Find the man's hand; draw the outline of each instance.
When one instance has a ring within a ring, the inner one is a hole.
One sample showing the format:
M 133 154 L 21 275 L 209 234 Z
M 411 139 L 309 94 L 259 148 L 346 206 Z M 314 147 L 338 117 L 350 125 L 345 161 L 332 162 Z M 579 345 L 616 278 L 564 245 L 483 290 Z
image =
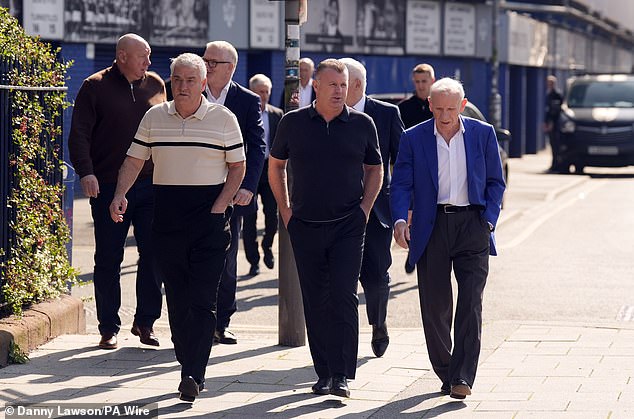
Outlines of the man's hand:
M 96 198 L 99 193 L 99 183 L 95 175 L 88 175 L 81 178 L 80 182 L 84 196 Z
M 394 236 L 396 243 L 400 246 L 405 249 L 409 249 L 410 234 L 409 227 L 406 222 L 397 222 L 394 227 Z
M 292 218 L 292 209 L 291 209 L 287 207 L 285 208 L 279 208 L 280 217 L 281 217 L 285 227 L 288 227 L 288 221 L 289 223 L 291 216 Z
M 242 188 L 237 191 L 237 192 L 233 200 L 233 203 L 237 205 L 244 206 L 249 205 L 253 197 L 253 193 L 246 189 Z
M 116 223 L 123 222 L 123 216 L 127 209 L 128 202 L 125 196 L 117 196 L 115 195 L 112 202 L 109 207 L 110 213 L 112 220 Z

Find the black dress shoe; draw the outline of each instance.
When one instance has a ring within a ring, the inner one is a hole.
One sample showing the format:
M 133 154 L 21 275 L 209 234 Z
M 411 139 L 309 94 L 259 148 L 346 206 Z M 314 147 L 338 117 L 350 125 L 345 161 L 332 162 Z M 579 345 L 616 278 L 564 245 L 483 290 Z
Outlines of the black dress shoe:
M 256 276 L 260 274 L 260 270 L 258 265 L 256 263 L 255 265 L 251 265 L 251 267 L 249 271 L 248 276 L 252 276 L 250 277 Z
M 319 378 L 317 382 L 311 387 L 313 393 L 315 394 L 322 395 L 326 395 L 330 394 L 331 384 L 331 379 L 329 378 Z
M 214 342 L 224 344 L 237 344 L 237 338 L 234 333 L 229 330 L 230 329 L 226 329 L 222 331 L 216 330 L 214 336 Z
M 440 390 L 440 393 L 444 395 L 449 395 L 451 391 L 451 386 L 448 384 L 443 383 Z
M 117 342 L 117 335 L 113 333 L 107 333 L 103 335 L 102 334 L 99 344 L 98 343 L 99 348 L 104 349 L 110 350 L 112 349 L 116 349 L 118 345 Z
M 341 397 L 350 398 L 350 391 L 347 382 L 347 377 L 344 375 L 334 375 L 332 379 L 332 383 L 330 391 L 330 394 L 335 395 Z
M 158 338 L 155 335 L 152 327 L 140 326 L 136 324 L 133 324 L 131 331 L 132 334 L 139 337 L 141 343 L 152 346 L 160 346 Z
M 193 402 L 199 394 L 199 384 L 190 376 L 182 378 L 178 388 L 178 390 L 180 393 L 180 400 L 188 402 Z
M 269 248 L 263 248 L 263 261 L 266 267 L 273 270 L 274 266 L 275 260 L 271 249 Z
M 373 326 L 371 345 L 373 352 L 376 357 L 381 357 L 385 352 L 389 344 L 389 337 L 386 322 L 381 326 Z

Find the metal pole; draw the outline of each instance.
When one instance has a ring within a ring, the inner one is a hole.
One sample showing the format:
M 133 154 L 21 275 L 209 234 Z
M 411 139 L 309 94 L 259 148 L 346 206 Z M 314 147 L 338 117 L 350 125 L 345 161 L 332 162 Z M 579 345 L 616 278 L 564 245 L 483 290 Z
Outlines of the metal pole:
M 491 87 L 489 107 L 490 121 L 493 126 L 500 129 L 501 123 L 501 97 L 498 88 L 499 70 L 498 37 L 499 15 L 500 8 L 499 5 L 500 0 L 493 0 L 492 16 L 492 46 L 491 69 Z
M 305 323 L 300 285 L 293 252 L 288 233 L 280 217 L 278 238 L 279 250 L 279 298 L 278 341 L 280 345 L 294 347 L 306 345 Z M 298 100 L 299 78 L 299 59 L 300 55 L 299 40 L 299 0 L 285 1 L 286 54 L 285 67 L 285 111 L 296 109 L 298 105 Z M 289 185 L 289 190 L 292 190 L 292 178 L 288 175 Z M 290 175 L 290 163 L 287 169 Z

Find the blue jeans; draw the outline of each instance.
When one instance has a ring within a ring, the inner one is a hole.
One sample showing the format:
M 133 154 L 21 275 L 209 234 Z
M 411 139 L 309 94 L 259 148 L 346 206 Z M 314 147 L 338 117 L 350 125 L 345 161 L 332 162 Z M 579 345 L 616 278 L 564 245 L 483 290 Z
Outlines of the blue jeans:
M 94 288 L 100 334 L 119 333 L 121 322 L 118 312 L 121 304 L 120 274 L 126 239 L 130 225 L 134 225 L 134 234 L 139 254 L 136 284 L 137 305 L 134 320 L 138 325 L 151 327 L 161 314 L 162 298 L 160 285 L 154 273 L 154 257 L 151 238 L 151 228 L 154 203 L 152 185 L 152 180 L 148 178 L 136 182 L 127 194 L 128 206 L 123 223 L 114 223 L 110 217 L 109 206 L 112 201 L 116 184 L 101 184 L 98 198 L 90 198 L 91 211 L 94 224 L 95 247 Z

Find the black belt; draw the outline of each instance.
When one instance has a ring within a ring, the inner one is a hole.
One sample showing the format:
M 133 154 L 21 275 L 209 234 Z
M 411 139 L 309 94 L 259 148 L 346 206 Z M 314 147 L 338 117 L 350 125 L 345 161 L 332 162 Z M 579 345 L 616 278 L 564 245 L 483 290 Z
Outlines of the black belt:
M 483 209 L 483 207 L 479 205 L 456 206 L 449 204 L 437 204 L 437 210 L 442 213 L 449 214 L 468 211 L 479 211 Z

